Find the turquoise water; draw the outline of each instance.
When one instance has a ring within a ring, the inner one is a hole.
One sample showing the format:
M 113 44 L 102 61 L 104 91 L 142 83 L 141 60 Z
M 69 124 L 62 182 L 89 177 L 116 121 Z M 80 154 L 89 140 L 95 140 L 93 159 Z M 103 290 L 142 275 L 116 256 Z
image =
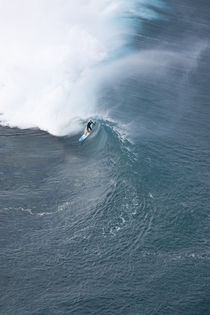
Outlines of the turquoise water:
M 209 218 L 210 159 L 209 105 L 210 101 L 209 52 L 209 6 L 207 1 L 177 2 L 176 4 L 168 2 L 167 7 L 149 8 L 165 17 L 153 20 L 143 20 L 143 27 L 135 34 L 132 44 L 136 54 L 118 59 L 113 76 L 106 74 L 107 79 L 98 92 L 98 110 L 109 114 L 105 117 L 96 114 L 97 127 L 84 143 L 77 142 L 83 131 L 61 137 L 55 136 L 41 130 L 0 127 L 0 242 L 1 246 L 0 275 L 1 283 L 0 314 L 208 314 L 210 310 L 209 295 L 209 258 L 210 223 Z M 109 71 L 112 66 L 105 64 Z M 87 120 L 82 120 L 83 128 Z

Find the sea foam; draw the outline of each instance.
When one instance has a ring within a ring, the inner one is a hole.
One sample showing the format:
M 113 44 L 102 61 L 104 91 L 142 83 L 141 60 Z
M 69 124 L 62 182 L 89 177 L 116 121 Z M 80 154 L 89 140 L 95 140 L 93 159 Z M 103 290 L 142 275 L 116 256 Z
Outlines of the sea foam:
M 39 128 L 55 135 L 63 135 L 76 133 L 81 127 L 81 121 L 90 117 L 95 117 L 100 114 L 97 104 L 97 92 L 103 82 L 103 72 L 106 68 L 104 65 L 117 56 L 131 40 L 134 27 L 132 20 L 133 15 L 154 18 L 154 12 L 147 8 L 145 0 L 137 1 L 128 1 L 92 0 L 34 0 L 30 1 L 24 0 L 6 2 L 0 0 L 0 36 L 1 40 L 0 61 L 0 123 L 12 127 L 16 126 L 20 128 Z M 160 1 L 154 1 L 154 4 L 160 5 Z

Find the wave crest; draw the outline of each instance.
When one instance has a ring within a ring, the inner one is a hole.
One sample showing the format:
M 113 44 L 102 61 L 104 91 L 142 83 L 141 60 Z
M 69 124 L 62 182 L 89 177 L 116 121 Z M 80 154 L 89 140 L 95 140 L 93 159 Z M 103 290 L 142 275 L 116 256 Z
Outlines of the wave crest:
M 129 31 L 135 27 L 132 23 L 130 17 L 137 14 L 136 7 L 137 3 L 145 6 L 145 1 L 132 1 L 129 5 L 124 1 L 113 1 L 104 0 L 98 1 L 94 0 L 86 1 L 48 0 L 39 0 L 33 1 L 21 0 L 17 2 L 0 2 L 0 32 L 4 43 L 0 52 L 0 102 L 1 124 L 23 128 L 39 128 L 47 131 L 55 135 L 63 135 L 77 132 L 80 127 L 81 119 L 100 114 L 97 108 L 97 91 L 101 80 L 100 65 L 111 58 L 129 41 Z M 151 18 L 150 13 L 147 18 Z

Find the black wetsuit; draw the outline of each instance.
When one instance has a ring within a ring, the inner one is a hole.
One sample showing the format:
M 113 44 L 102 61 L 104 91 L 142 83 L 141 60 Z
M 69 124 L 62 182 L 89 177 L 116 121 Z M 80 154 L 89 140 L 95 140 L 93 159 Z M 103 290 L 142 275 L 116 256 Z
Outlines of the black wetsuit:
M 92 131 L 91 124 L 92 126 L 93 122 L 88 122 L 87 126 L 87 130 L 90 131 Z

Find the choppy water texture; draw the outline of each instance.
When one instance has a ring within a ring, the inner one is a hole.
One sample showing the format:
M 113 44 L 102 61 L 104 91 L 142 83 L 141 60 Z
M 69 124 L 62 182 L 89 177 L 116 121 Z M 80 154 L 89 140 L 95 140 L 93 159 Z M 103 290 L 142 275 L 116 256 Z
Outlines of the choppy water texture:
M 142 14 L 133 18 L 137 30 L 131 42 L 133 53 L 123 53 L 101 66 L 104 78 L 97 95 L 97 128 L 82 145 L 78 141 L 82 131 L 60 138 L 41 130 L 0 127 L 0 256 L 0 314 L 188 314 L 210 314 L 209 266 L 210 262 L 209 242 L 210 238 L 210 169 L 209 165 L 210 151 L 210 87 L 209 2 L 204 1 L 168 1 L 164 8 L 162 2 L 157 2 L 146 8 L 159 17 L 154 19 L 146 19 Z

